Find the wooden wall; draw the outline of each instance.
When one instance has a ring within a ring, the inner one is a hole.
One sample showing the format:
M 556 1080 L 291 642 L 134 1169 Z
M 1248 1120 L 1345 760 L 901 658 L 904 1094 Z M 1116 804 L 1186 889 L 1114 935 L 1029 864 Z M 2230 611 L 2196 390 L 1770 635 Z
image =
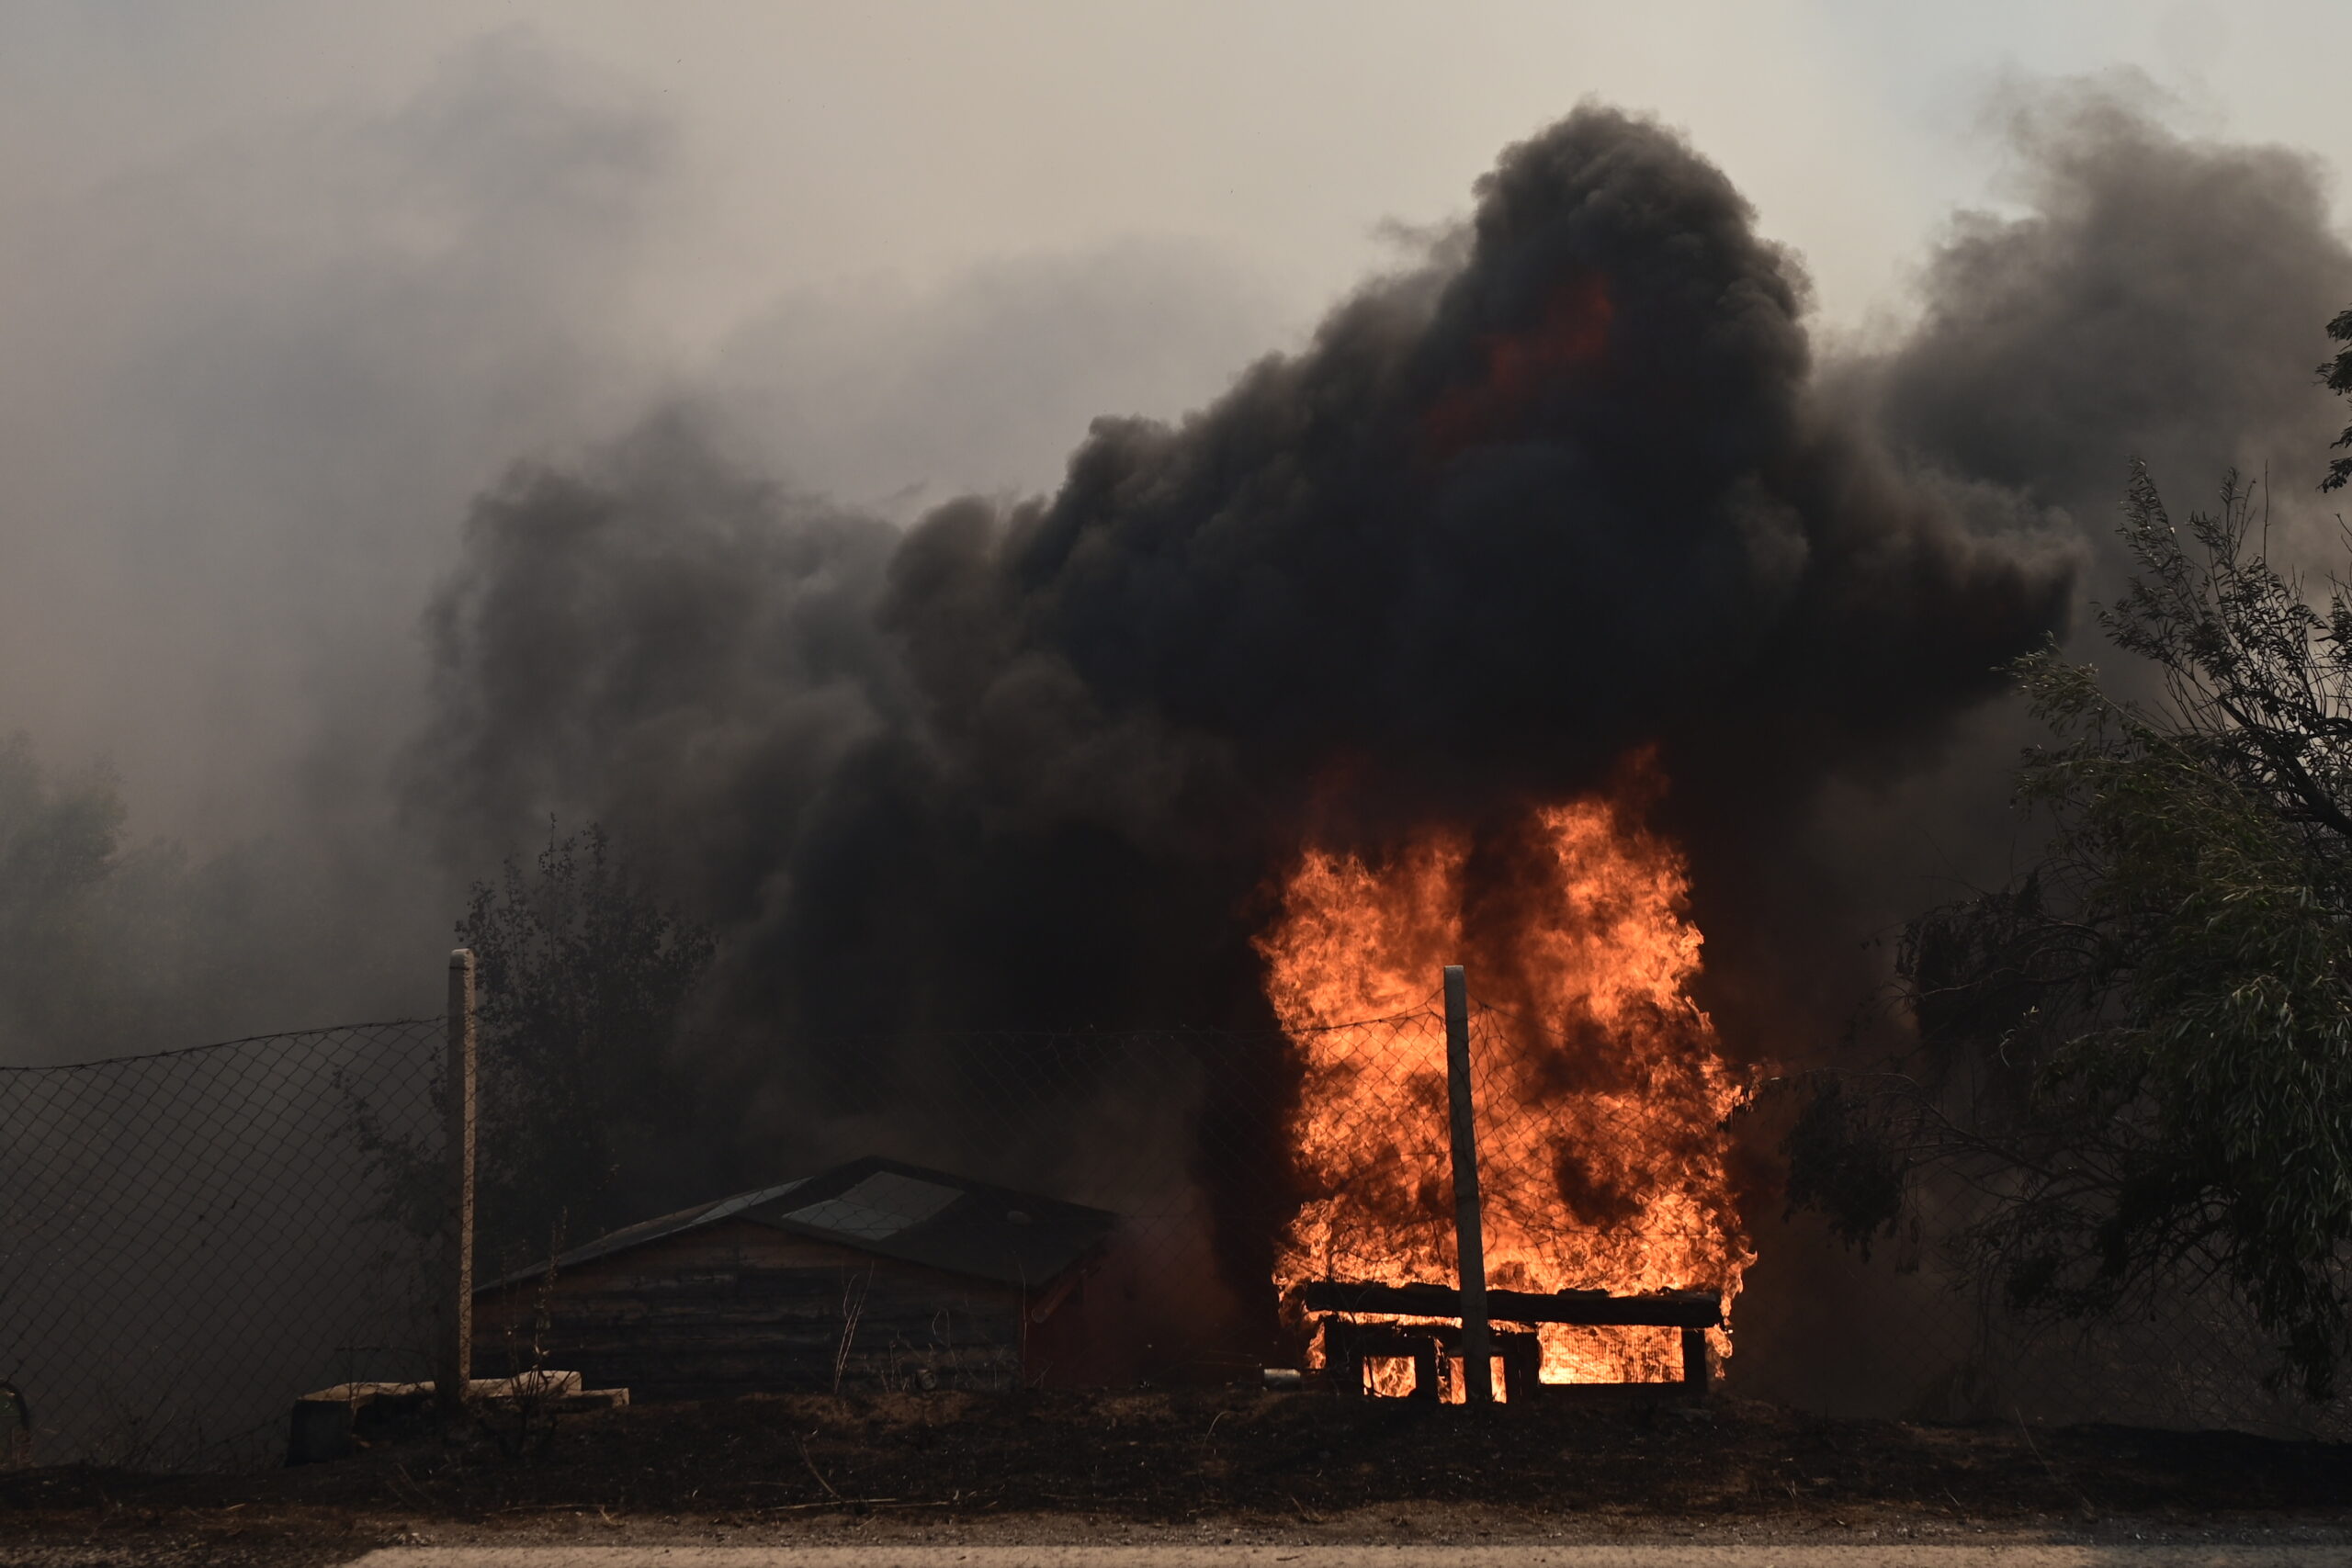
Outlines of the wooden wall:
M 531 1363 L 534 1320 L 545 1298 L 548 1325 L 540 1336 L 547 1367 L 581 1371 L 590 1387 L 628 1387 L 633 1400 L 724 1397 L 752 1392 L 831 1391 L 850 1392 L 915 1388 L 924 1369 L 936 1387 L 994 1389 L 1013 1387 L 1022 1375 L 1025 1326 L 1019 1291 L 790 1235 L 751 1222 L 727 1221 L 582 1264 L 559 1275 L 551 1292 L 535 1279 L 484 1293 L 475 1302 L 475 1376 L 504 1376 Z

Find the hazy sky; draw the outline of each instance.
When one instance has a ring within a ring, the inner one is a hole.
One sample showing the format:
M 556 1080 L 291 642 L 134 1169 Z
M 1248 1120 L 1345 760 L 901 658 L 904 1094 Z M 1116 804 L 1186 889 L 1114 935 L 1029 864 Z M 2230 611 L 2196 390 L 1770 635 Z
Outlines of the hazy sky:
M 10 186 L 74 197 L 200 144 L 401 105 L 484 36 L 506 32 L 572 59 L 615 97 L 636 97 L 676 134 L 680 208 L 661 254 L 661 317 L 684 339 L 704 340 L 782 286 L 882 272 L 924 282 L 986 258 L 1147 232 L 1215 243 L 1303 301 L 1318 299 L 1376 257 L 1376 226 L 1454 214 L 1497 150 L 1589 94 L 1657 112 L 1689 131 L 1757 200 L 1768 226 L 1810 257 L 1833 315 L 1894 302 L 1904 262 L 1949 207 L 1985 197 L 1992 146 L 1977 130 L 1987 96 L 2010 77 L 2140 69 L 2196 123 L 2335 154 L 2344 134 L 2330 70 L 2352 39 L 2352 9 L 2323 3 L 1994 0 L 1965 6 L 1748 0 L 1723 5 L 1053 3 L 924 4 L 405 4 L 401 6 L 17 4 L 0 14 L 0 105 Z
M 2315 4 L 14 4 L 0 17 L 0 731 L 24 727 L 55 758 L 115 757 L 148 826 L 207 834 L 252 831 L 288 775 L 325 804 L 367 790 L 418 690 L 417 609 L 451 557 L 466 500 L 517 456 L 571 450 L 667 394 L 717 398 L 764 458 L 797 481 L 902 511 L 958 486 L 1043 486 L 1091 412 L 1174 412 L 1204 398 L 1250 355 L 1293 341 L 1331 299 L 1395 254 L 1396 230 L 1454 218 L 1499 149 L 1591 95 L 1663 117 L 1725 168 L 1813 272 L 1826 324 L 1846 333 L 1904 318 L 1910 274 L 1956 208 L 2001 200 L 1997 107 L 2016 85 L 2073 73 L 2139 72 L 2178 125 L 2345 158 L 2337 64 L 2352 51 L 2352 6 Z

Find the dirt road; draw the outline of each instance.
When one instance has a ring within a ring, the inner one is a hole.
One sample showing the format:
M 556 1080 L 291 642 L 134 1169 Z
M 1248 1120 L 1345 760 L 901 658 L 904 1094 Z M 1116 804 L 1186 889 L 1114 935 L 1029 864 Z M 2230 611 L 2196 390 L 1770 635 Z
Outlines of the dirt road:
M 2199 1543 L 1808 1544 L 1796 1542 L 1695 1543 L 1295 1546 L 1203 1544 L 956 1547 L 701 1546 L 694 1545 L 405 1547 L 378 1550 L 357 1560 L 361 1568 L 2337 1568 L 2352 1559 L 2352 1542 L 2337 1541 Z
M 0 1564 L 322 1568 L 356 1561 L 417 1565 L 793 1563 L 797 1568 L 1857 1568 L 1883 1562 L 1939 1568 L 2342 1563 L 2352 1568 L 2352 1447 L 2211 1433 L 1928 1427 L 1814 1418 L 1727 1399 L 1702 1412 L 1441 1407 L 1225 1390 L 1116 1394 L 799 1396 L 627 1408 L 521 1435 L 486 1418 L 476 1427 L 375 1436 L 367 1450 L 334 1463 L 231 1474 L 158 1475 L 77 1467 L 0 1473 Z

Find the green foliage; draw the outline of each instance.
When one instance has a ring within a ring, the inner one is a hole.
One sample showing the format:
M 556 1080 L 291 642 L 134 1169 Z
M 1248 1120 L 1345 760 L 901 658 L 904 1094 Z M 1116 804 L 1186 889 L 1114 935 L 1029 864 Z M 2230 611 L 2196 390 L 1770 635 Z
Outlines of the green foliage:
M 581 833 L 550 840 L 529 869 L 510 856 L 495 882 L 476 885 L 457 934 L 476 954 L 481 1040 L 480 1204 L 484 1250 L 535 1246 L 561 1214 L 576 1234 L 594 1235 L 626 1217 L 626 1196 L 616 1187 L 625 1140 L 677 1110 L 679 1078 L 668 1059 L 696 981 L 714 955 L 711 938 L 659 899 L 616 855 L 604 829 L 593 825 Z
M 1834 1235 L 1867 1259 L 1877 1235 L 1895 1231 L 1905 1208 L 1908 1156 L 1889 1134 L 1881 1107 L 1862 1096 L 1849 1093 L 1846 1085 L 1833 1075 L 1822 1075 L 1781 1145 L 1791 1170 L 1785 1197 L 1791 1213 L 1808 1209 L 1826 1215 Z
M 2352 396 L 2352 346 L 2346 346 L 2317 368 L 2324 384 L 2341 396 Z M 2352 457 L 2333 459 L 2320 488 L 2325 491 L 2335 491 L 2352 479 Z M 2332 341 L 2352 345 L 2352 309 L 2341 312 L 2327 324 L 2327 334 Z M 2337 448 L 2352 447 L 2352 425 L 2347 426 L 2333 446 Z
M 1971 1238 L 2018 1305 L 2086 1316 L 2114 1311 L 2134 1292 L 2210 1276 L 2240 1292 L 2276 1340 L 2281 1371 L 2312 1397 L 2328 1396 L 2347 1349 L 2347 1250 L 2352 1245 L 2352 608 L 2340 588 L 2319 603 L 2266 558 L 2248 491 L 2231 479 L 2217 511 L 2176 528 L 2145 471 L 2133 474 L 2122 533 L 2139 569 L 2128 593 L 2100 618 L 2109 639 L 2161 671 L 2163 698 L 2141 706 L 2110 698 L 2097 671 L 2044 650 L 2016 666 L 2024 694 L 2054 739 L 2025 758 L 2018 795 L 2053 829 L 2045 860 L 2025 884 L 1925 915 L 1908 930 L 1899 966 L 1923 1045 L 1906 1142 L 1914 1157 L 1968 1170 L 1993 1201 Z

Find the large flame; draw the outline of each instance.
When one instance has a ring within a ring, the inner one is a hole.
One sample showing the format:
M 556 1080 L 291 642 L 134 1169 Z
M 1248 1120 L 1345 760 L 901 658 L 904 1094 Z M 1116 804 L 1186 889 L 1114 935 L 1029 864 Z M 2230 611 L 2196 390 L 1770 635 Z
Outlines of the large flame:
M 1309 1196 L 1280 1242 L 1275 1279 L 1295 1312 L 1295 1287 L 1313 1279 L 1451 1282 L 1455 1272 L 1443 1029 L 1429 1011 L 1443 964 L 1465 964 L 1473 999 L 1472 1052 L 1489 1286 L 1527 1291 L 1597 1289 L 1622 1294 L 1696 1288 L 1733 1298 L 1752 1256 L 1729 1191 L 1724 1121 L 1740 1094 L 1711 1021 L 1687 994 L 1700 964 L 1701 934 L 1686 915 L 1687 874 L 1681 857 L 1620 801 L 1591 799 L 1535 813 L 1512 898 L 1466 916 L 1468 843 L 1453 831 L 1428 831 L 1380 863 L 1310 849 L 1286 882 L 1279 921 L 1260 940 L 1272 1006 L 1306 1058 L 1294 1145 Z M 1541 1329 L 1546 1381 L 1664 1381 L 1679 1376 L 1679 1346 L 1668 1329 L 1547 1327 Z

